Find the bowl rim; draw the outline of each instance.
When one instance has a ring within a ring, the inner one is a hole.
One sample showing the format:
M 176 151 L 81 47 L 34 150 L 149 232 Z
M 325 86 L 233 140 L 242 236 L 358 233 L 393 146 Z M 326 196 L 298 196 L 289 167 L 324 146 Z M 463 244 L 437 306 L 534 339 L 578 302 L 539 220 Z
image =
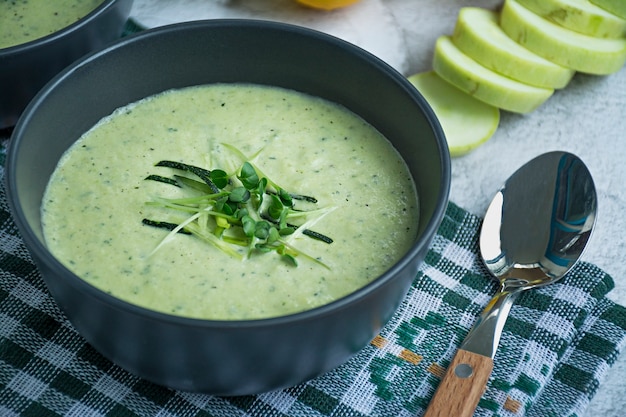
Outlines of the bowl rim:
M 289 314 L 264 318 L 239 320 L 219 320 L 180 316 L 143 307 L 109 294 L 84 280 L 69 269 L 50 253 L 44 242 L 40 241 L 27 221 L 22 209 L 16 204 L 19 200 L 13 190 L 17 189 L 16 179 L 12 173 L 15 169 L 22 132 L 39 105 L 54 90 L 55 86 L 78 70 L 101 57 L 127 45 L 157 36 L 165 36 L 169 33 L 207 27 L 233 26 L 277 30 L 315 38 L 320 41 L 328 43 L 358 57 L 393 79 L 420 107 L 438 143 L 442 182 L 435 202 L 433 215 L 422 232 L 426 236 L 434 236 L 444 216 L 449 199 L 451 175 L 451 161 L 444 133 L 434 112 L 423 96 L 402 74 L 378 57 L 356 45 L 327 33 L 294 24 L 254 19 L 232 19 L 226 18 L 176 23 L 145 30 L 122 38 L 99 50 L 86 55 L 57 74 L 30 102 L 15 126 L 6 154 L 5 185 L 9 204 L 15 221 L 21 230 L 23 239 L 30 251 L 36 251 L 39 259 L 50 269 L 62 273 L 73 287 L 86 291 L 100 301 L 116 309 L 152 320 L 185 327 L 232 329 L 236 328 L 257 329 L 304 322 L 333 314 L 350 306 L 383 286 L 412 261 L 428 242 L 417 240 L 404 255 L 382 274 L 363 286 L 331 302 L 309 309 Z M 111 3 L 118 0 L 106 0 Z
M 122 0 L 104 0 L 87 14 L 76 21 L 49 34 L 24 42 L 3 48 L 0 48 L 0 58 L 14 54 L 28 53 L 30 50 L 43 47 L 79 30 L 88 25 L 101 14 L 112 7 L 113 5 Z

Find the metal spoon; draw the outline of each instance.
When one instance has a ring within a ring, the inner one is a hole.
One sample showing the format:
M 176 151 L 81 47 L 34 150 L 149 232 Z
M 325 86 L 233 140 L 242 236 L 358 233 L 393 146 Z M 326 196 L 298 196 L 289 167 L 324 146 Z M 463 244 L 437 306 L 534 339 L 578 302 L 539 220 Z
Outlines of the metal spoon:
M 459 348 L 423 417 L 468 417 L 472 415 L 484 391 L 493 368 L 493 361 L 503 328 L 511 307 L 522 291 L 552 283 L 563 277 L 574 265 L 580 257 L 590 237 L 596 218 L 597 199 L 593 180 L 585 164 L 573 154 L 557 151 L 540 155 L 517 170 L 505 183 L 495 196 L 487 210 L 482 226 L 480 238 L 480 253 L 487 268 L 500 283 L 500 290 L 485 308 Z

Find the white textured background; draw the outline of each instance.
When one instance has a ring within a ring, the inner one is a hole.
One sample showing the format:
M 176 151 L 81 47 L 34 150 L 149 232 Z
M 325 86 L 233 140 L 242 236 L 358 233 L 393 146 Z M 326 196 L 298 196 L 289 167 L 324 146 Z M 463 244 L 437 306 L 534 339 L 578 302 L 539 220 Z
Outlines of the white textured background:
M 626 67 L 616 74 L 601 77 L 577 74 L 569 85 L 528 116 L 502 112 L 500 126 L 491 140 L 470 154 L 452 160 L 451 201 L 478 215 L 483 215 L 493 194 L 507 177 L 528 160 L 541 153 L 552 150 L 564 150 L 577 154 L 585 161 L 594 177 L 599 199 L 599 211 L 596 229 L 583 259 L 599 266 L 613 276 L 616 286 L 609 296 L 614 301 L 626 306 Z M 460 7 L 469 6 L 497 8 L 501 0 L 363 0 L 354 6 L 332 12 L 318 12 L 300 7 L 291 0 L 135 0 L 132 15 L 140 24 L 150 27 L 183 21 L 212 18 L 252 18 L 281 21 L 310 27 L 345 39 L 375 54 L 406 76 L 430 69 L 434 43 L 438 36 L 451 33 Z M 622 354 L 609 372 L 587 410 L 585 416 L 626 417 L 626 354 Z

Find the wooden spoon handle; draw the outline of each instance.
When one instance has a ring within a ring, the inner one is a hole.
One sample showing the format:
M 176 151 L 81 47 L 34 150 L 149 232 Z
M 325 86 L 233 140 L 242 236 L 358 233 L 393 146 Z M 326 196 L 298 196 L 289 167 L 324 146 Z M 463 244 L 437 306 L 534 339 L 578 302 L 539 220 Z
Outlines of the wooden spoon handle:
M 492 358 L 467 351 L 459 349 L 455 355 L 432 399 L 423 417 L 472 417 L 478 403 L 486 388 L 487 382 L 493 369 L 493 362 Z

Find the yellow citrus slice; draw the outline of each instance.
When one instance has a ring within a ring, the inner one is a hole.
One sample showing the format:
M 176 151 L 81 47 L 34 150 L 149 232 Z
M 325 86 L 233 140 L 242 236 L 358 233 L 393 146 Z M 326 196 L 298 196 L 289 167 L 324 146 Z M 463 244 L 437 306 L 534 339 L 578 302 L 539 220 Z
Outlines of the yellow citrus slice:
M 312 8 L 326 10 L 328 11 L 348 6 L 358 2 L 360 0 L 295 0 L 301 4 Z

